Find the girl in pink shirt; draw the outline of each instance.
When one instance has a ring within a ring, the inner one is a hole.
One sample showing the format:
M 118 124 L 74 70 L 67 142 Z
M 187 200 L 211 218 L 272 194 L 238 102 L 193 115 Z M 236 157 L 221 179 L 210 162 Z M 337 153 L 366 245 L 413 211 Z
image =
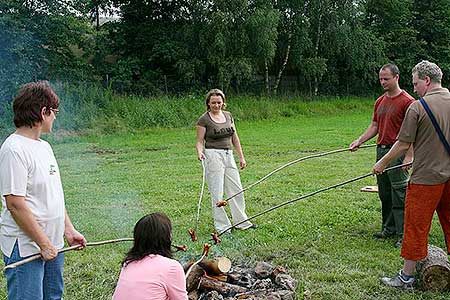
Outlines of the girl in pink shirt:
M 187 300 L 186 284 L 184 272 L 182 267 L 178 261 L 172 259 L 171 244 L 171 223 L 169 219 L 165 214 L 159 213 L 152 213 L 140 219 L 134 227 L 134 244 L 126 256 L 122 263 L 122 268 L 116 288 L 113 297 L 114 300 Z

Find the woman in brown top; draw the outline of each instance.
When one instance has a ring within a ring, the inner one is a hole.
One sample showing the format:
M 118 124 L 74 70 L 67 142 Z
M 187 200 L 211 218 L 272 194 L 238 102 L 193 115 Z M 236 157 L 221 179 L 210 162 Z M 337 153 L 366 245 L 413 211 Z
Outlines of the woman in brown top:
M 238 135 L 231 114 L 224 110 L 226 106 L 226 99 L 224 93 L 218 89 L 214 89 L 209 91 L 206 97 L 206 103 L 207 111 L 197 120 L 197 140 L 196 147 L 199 160 L 204 160 L 205 168 L 205 176 L 207 181 L 212 203 L 214 221 L 214 225 L 217 231 L 221 232 L 231 227 L 231 223 L 223 207 L 217 207 L 216 203 L 223 200 L 224 193 L 229 197 L 242 190 L 242 186 L 238 170 L 233 156 L 232 145 L 238 154 L 240 167 L 242 169 L 246 167 L 246 163 Z M 229 201 L 233 223 L 238 223 L 248 218 L 245 212 L 245 202 L 243 192 Z M 240 229 L 247 229 L 257 227 L 250 222 L 246 221 L 235 228 Z

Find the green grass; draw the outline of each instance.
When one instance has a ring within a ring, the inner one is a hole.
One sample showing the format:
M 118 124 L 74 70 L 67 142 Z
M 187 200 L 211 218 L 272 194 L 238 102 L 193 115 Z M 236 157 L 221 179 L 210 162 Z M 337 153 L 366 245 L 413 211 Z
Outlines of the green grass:
M 50 137 L 60 165 L 68 210 L 74 224 L 91 241 L 130 237 L 135 223 L 143 214 L 162 210 L 172 219 L 174 230 L 174 244 L 188 244 L 189 252 L 177 254 L 176 258 L 183 262 L 201 253 L 202 243 L 208 241 L 212 230 L 212 219 L 208 193 L 203 200 L 198 234 L 201 241 L 191 243 L 186 230 L 194 226 L 196 207 L 201 185 L 201 164 L 196 160 L 195 143 L 195 132 L 193 128 L 153 128 L 145 130 L 135 130 L 106 135 Z M 236 233 L 223 237 L 222 243 L 212 248 L 211 255 L 225 255 L 234 261 L 252 264 L 262 260 L 285 266 L 298 281 L 297 299 L 334 299 L 450 299 L 450 294 L 423 292 L 403 292 L 383 287 L 379 282 L 380 276 L 396 274 L 402 265 L 399 250 L 393 247 L 394 241 L 376 241 L 371 235 L 380 229 L 381 216 L 379 199 L 376 194 L 359 192 L 360 187 L 375 184 L 375 178 L 369 178 L 307 198 L 254 220 L 260 227 L 256 230 Z M 251 116 L 241 117 L 237 126 L 249 166 L 240 173 L 243 184 L 247 186 L 282 164 L 303 156 L 345 147 L 367 127 L 371 113 L 371 103 L 351 101 L 347 104 L 340 100 L 301 104 L 309 113 L 300 113 L 294 105 L 280 105 L 279 110 L 291 111 L 288 118 L 276 117 L 265 120 Z M 246 192 L 247 211 L 250 216 L 277 204 L 330 185 L 370 172 L 376 151 L 372 148 L 309 160 L 289 167 Z M 65 299 L 110 299 L 120 270 L 120 261 L 131 244 L 124 243 L 89 248 L 85 251 L 66 253 Z M 444 248 L 444 239 L 439 226 L 435 219 L 429 242 Z M 230 110 L 238 116 L 245 115 L 245 105 L 235 106 L 230 102 Z M 3 278 L 0 289 L 0 299 L 5 297 L 5 283 Z

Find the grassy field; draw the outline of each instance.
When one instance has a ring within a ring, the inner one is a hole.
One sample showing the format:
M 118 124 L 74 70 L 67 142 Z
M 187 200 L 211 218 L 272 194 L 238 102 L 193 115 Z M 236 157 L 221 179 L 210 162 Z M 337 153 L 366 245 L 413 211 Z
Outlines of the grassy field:
M 193 128 L 153 129 L 106 135 L 50 137 L 59 162 L 65 191 L 67 208 L 74 224 L 91 241 L 131 237 L 134 224 L 142 215 L 157 211 L 165 212 L 172 219 L 174 230 L 174 244 L 187 244 L 189 251 L 175 256 L 182 262 L 200 254 L 203 242 L 208 241 L 212 228 L 212 221 L 209 195 L 205 193 L 200 219 L 199 242 L 191 243 L 186 230 L 194 226 L 196 207 L 201 185 L 201 164 L 196 160 L 195 133 Z M 383 287 L 379 282 L 380 277 L 398 272 L 402 265 L 398 249 L 393 247 L 394 241 L 376 241 L 371 236 L 380 229 L 380 204 L 376 194 L 358 192 L 363 185 L 375 185 L 375 177 L 369 178 L 307 198 L 254 220 L 260 227 L 256 230 L 236 233 L 223 237 L 223 242 L 212 248 L 211 255 L 225 255 L 237 263 L 245 262 L 251 264 L 263 260 L 285 266 L 290 274 L 299 281 L 297 299 L 450 299 L 450 294 L 399 291 Z M 240 173 L 243 184 L 247 186 L 282 164 L 300 157 L 345 147 L 367 127 L 371 112 L 371 103 L 367 102 L 362 109 L 331 110 L 327 113 L 255 121 L 247 120 L 237 124 L 249 167 Z M 301 162 L 278 173 L 246 193 L 247 212 L 250 216 L 277 204 L 330 185 L 370 172 L 376 151 L 372 148 L 350 153 L 343 153 Z M 110 299 L 120 270 L 120 261 L 131 244 L 125 243 L 89 248 L 85 251 L 67 253 L 65 275 L 66 290 L 64 299 Z M 429 242 L 444 248 L 444 238 L 435 219 Z M 5 299 L 5 282 L 2 278 L 0 289 L 0 299 Z

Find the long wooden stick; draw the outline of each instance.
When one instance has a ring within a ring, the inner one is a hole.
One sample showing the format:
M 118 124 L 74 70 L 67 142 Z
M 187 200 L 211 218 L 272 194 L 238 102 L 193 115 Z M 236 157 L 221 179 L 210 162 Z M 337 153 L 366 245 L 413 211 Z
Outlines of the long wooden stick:
M 337 153 L 350 151 L 349 147 L 345 148 L 334 150 L 327 152 L 315 154 L 299 158 L 289 162 L 275 169 L 260 179 L 246 187 L 222 201 L 223 202 L 227 202 L 231 200 L 238 195 L 260 183 L 264 181 L 271 176 L 283 169 L 289 166 L 300 162 L 306 160 L 313 158 L 321 157 Z M 367 148 L 376 146 L 376 144 L 370 144 L 368 145 L 362 145 L 357 148 Z M 223 203 L 221 203 L 225 205 L 227 204 Z
M 331 186 L 325 187 L 310 193 L 288 201 L 282 203 L 272 207 L 268 209 L 232 225 L 227 228 L 218 234 L 217 233 L 218 238 L 226 232 L 229 231 L 237 226 L 241 225 L 241 224 L 253 219 L 270 212 L 279 208 L 298 201 L 328 190 L 342 186 L 352 182 L 360 180 L 367 177 L 375 175 L 372 172 L 367 174 L 359 176 Z M 384 172 L 386 172 L 397 169 L 410 166 L 413 163 L 411 162 L 391 167 L 385 169 Z
M 25 259 L 9 265 L 5 266 L 3 270 L 12 269 L 27 263 L 41 258 L 41 254 L 36 254 Z M 119 238 L 121 239 L 108 240 L 96 242 L 90 242 L 86 243 L 86 246 L 96 246 L 114 243 L 129 241 L 133 241 L 133 238 Z M 81 247 L 81 246 L 82 245 L 79 244 L 75 245 L 58 250 L 58 253 L 61 253 L 77 249 Z
M 197 209 L 197 213 L 195 227 L 195 232 L 199 231 L 198 230 L 199 219 L 200 215 L 201 203 L 203 198 L 205 183 L 205 176 L 206 172 L 205 169 L 205 165 L 204 160 L 201 161 L 202 167 L 202 171 L 203 169 L 202 176 L 202 183 L 201 190 L 198 202 Z

